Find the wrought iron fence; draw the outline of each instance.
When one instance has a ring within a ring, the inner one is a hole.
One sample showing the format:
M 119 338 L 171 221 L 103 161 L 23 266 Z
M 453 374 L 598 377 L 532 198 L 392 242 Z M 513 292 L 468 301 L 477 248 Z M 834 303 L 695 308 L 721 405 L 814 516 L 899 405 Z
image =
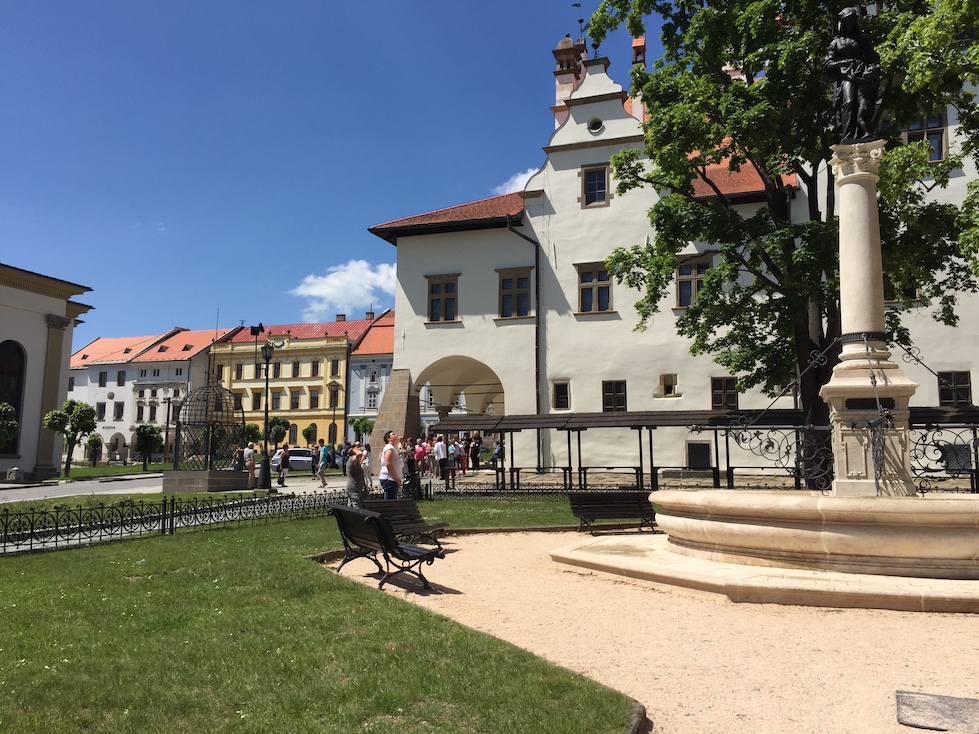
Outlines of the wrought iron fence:
M 976 475 L 979 464 L 979 426 L 974 424 L 948 425 L 929 424 L 912 430 L 910 451 L 912 470 L 920 494 L 937 491 L 979 493 L 979 480 Z
M 173 535 L 177 530 L 225 527 L 253 522 L 326 516 L 330 502 L 346 502 L 346 493 L 334 492 L 301 495 L 274 495 L 267 497 L 225 500 L 164 498 L 159 502 L 128 502 L 118 505 L 89 507 L 61 507 L 14 512 L 4 509 L 0 514 L 0 553 L 7 554 L 29 551 L 54 549 L 154 535 Z

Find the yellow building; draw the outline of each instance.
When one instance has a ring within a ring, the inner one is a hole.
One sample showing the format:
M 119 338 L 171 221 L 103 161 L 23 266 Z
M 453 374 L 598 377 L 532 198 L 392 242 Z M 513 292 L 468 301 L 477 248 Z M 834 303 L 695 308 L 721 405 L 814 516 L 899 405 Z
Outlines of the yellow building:
M 340 314 L 335 322 L 264 326 L 260 333 L 254 334 L 260 327 L 244 328 L 230 340 L 212 347 L 212 373 L 218 383 L 236 395 L 243 409 L 246 423 L 255 423 L 264 428 L 266 377 L 261 348 L 268 341 L 274 348 L 267 375 L 269 417 L 283 416 L 291 423 L 286 439 L 291 445 L 307 446 L 302 430 L 312 426 L 314 432 L 308 443 L 314 443 L 320 438 L 331 444 L 343 439 L 346 427 L 349 354 L 367 332 L 373 320 L 373 314 L 368 313 L 368 319 L 348 321 Z

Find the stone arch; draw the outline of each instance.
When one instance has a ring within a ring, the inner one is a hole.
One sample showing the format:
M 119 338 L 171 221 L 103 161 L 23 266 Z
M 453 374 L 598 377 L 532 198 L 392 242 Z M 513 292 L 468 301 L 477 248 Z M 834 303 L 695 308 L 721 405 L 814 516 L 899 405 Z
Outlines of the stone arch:
M 437 360 L 422 370 L 413 381 L 415 391 L 418 395 L 426 385 L 430 387 L 434 400 L 435 408 L 440 416 L 447 415 L 460 395 L 463 397 L 466 410 L 473 415 L 483 415 L 490 412 L 501 415 L 505 412 L 505 395 L 502 383 L 497 374 L 486 364 L 467 356 L 457 355 Z
M 25 388 L 27 361 L 26 352 L 20 343 L 12 340 L 0 341 L 0 402 L 8 403 L 14 408 L 16 421 L 22 425 L 23 421 L 23 403 Z M 0 446 L 0 454 L 19 454 L 19 446 L 20 430 L 16 435 L 5 444 Z
M 106 454 L 109 461 L 126 461 L 129 457 L 129 447 L 126 436 L 120 432 L 115 432 L 106 440 L 103 449 Z

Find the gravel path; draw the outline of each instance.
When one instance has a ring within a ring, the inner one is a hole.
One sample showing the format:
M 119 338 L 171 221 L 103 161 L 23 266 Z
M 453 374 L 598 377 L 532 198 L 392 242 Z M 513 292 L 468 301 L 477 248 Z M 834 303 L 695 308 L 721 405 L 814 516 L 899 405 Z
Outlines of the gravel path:
M 427 594 L 412 578 L 387 584 L 384 591 L 517 645 L 555 663 L 621 691 L 645 704 L 656 734 L 704 734 L 737 732 L 838 733 L 842 732 L 911 733 L 918 731 L 896 723 L 895 690 L 979 698 L 979 619 L 976 615 L 915 613 L 732 603 L 724 597 L 675 589 L 552 563 L 547 552 L 575 542 L 574 534 L 516 533 L 455 536 L 447 541 L 448 557 L 424 569 L 435 591 Z M 343 575 L 377 586 L 367 561 L 354 561 L 343 570 Z

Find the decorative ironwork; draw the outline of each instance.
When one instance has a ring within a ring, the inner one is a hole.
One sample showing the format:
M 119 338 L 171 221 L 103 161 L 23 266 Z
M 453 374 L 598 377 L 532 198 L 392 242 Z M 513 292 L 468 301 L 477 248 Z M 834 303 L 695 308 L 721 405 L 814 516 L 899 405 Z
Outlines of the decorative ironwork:
M 977 481 L 977 468 L 979 464 L 979 428 L 975 425 L 943 426 L 929 425 L 921 429 L 912 431 L 913 440 L 910 451 L 912 471 L 918 483 L 918 491 L 923 494 L 932 491 L 979 492 Z
M 245 439 L 243 410 L 236 395 L 225 388 L 215 385 L 210 385 L 193 390 L 187 394 L 178 409 L 176 417 L 177 431 L 175 449 L 174 468 L 182 470 L 222 470 L 231 468 L 236 450 L 242 447 Z
M 157 535 L 172 535 L 179 529 L 203 529 L 251 522 L 326 516 L 330 502 L 346 502 L 344 491 L 301 495 L 278 495 L 254 498 L 227 500 L 165 498 L 159 503 L 128 501 L 120 505 L 71 508 L 63 505 L 50 510 L 31 510 L 20 512 L 0 511 L 0 553 L 56 549 L 80 545 Z
M 833 457 L 830 439 L 830 429 L 811 426 L 799 427 L 769 427 L 753 425 L 746 421 L 741 421 L 741 425 L 734 424 L 726 430 L 737 446 L 770 463 L 768 467 L 783 471 L 793 478 L 801 480 L 808 488 L 826 491 L 830 489 L 833 478 Z

